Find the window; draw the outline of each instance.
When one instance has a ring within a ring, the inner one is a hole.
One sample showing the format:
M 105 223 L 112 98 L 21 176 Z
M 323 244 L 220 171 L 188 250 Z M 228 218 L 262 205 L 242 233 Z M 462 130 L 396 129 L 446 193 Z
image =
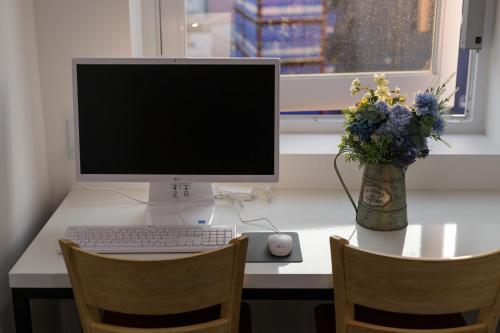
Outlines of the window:
M 469 64 L 473 65 L 474 57 L 470 58 L 468 51 L 459 52 L 458 44 L 461 13 L 461 4 L 454 0 L 175 0 L 160 0 L 158 5 L 160 26 L 161 55 L 168 56 L 209 57 L 246 56 L 259 56 L 280 57 L 282 61 L 281 101 L 282 113 L 282 129 L 293 131 L 325 130 L 332 131 L 340 130 L 341 122 L 334 112 L 354 102 L 348 91 L 351 80 L 357 77 L 366 82 L 371 81 L 373 72 L 385 72 L 392 85 L 397 85 L 405 92 L 410 94 L 431 84 L 438 78 L 443 79 L 455 71 L 460 92 L 455 100 L 454 117 L 450 127 L 464 127 L 467 97 L 465 87 L 469 77 Z M 449 93 L 454 89 L 451 83 Z
M 280 57 L 282 61 L 282 74 L 348 73 L 399 71 L 418 71 L 431 69 L 434 28 L 435 0 L 372 1 L 360 0 L 310 0 L 262 1 L 248 0 L 186 0 L 187 19 L 187 56 Z

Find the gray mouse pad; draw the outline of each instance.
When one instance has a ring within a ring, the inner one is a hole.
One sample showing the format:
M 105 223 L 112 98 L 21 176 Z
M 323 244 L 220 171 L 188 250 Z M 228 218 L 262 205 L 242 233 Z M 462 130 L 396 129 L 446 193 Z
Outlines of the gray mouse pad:
M 269 234 L 270 236 L 274 232 L 254 232 L 250 233 L 242 233 L 242 235 L 247 236 L 249 241 L 248 245 L 246 262 L 250 263 L 263 262 L 303 262 L 298 234 L 295 232 L 282 232 L 285 234 L 292 236 L 293 244 L 292 252 L 287 256 L 280 257 L 272 255 L 269 251 L 267 246 Z

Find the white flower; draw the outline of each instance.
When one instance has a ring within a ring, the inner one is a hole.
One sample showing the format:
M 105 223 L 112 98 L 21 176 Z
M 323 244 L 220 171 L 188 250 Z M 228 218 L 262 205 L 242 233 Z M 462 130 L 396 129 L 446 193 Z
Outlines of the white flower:
M 371 93 L 369 92 L 367 92 L 363 97 L 363 98 L 368 99 L 372 97 Z
M 359 109 L 354 105 L 350 106 L 349 107 L 349 111 L 353 112 L 353 113 L 357 111 Z
M 352 81 L 350 89 L 351 95 L 355 95 L 356 93 L 360 91 L 360 85 L 361 85 L 360 81 L 356 78 L 356 79 Z
M 388 97 L 389 93 L 389 90 L 387 86 L 378 86 L 376 90 L 375 91 L 375 95 L 381 98 Z
M 394 93 L 398 95 L 400 95 L 401 91 L 399 87 L 396 86 L 394 89 Z
M 385 79 L 385 74 L 382 73 L 380 74 L 375 73 L 374 76 L 374 81 L 377 85 L 379 87 L 386 87 L 389 82 L 389 81 Z

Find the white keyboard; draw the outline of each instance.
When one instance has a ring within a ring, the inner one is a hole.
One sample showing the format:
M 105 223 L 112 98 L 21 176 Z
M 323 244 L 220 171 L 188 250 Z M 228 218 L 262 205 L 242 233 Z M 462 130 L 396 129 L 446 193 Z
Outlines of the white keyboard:
M 77 226 L 69 227 L 66 231 L 64 237 L 76 243 L 82 248 L 88 251 L 100 253 L 151 253 L 164 252 L 168 253 L 183 252 L 200 252 L 217 248 L 228 244 L 231 239 L 235 237 L 235 227 L 211 226 L 184 226 L 158 225 L 152 226 L 140 225 L 138 226 Z

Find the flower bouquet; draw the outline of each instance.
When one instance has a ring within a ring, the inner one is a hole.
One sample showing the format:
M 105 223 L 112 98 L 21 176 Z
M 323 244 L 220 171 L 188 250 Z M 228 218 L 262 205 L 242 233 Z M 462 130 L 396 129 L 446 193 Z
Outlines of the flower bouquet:
M 359 165 L 365 166 L 360 196 L 357 208 L 345 186 L 335 163 L 336 170 L 347 193 L 357 212 L 356 218 L 358 223 L 368 228 L 378 230 L 392 230 L 404 228 L 407 224 L 405 182 L 405 173 L 408 166 L 415 162 L 417 158 L 425 158 L 429 155 L 428 138 L 447 143 L 441 138 L 445 128 L 445 122 L 442 116 L 449 110 L 447 104 L 455 93 L 443 98 L 446 86 L 451 77 L 443 83 L 417 93 L 414 100 L 409 104 L 407 96 L 403 95 L 398 87 L 390 90 L 384 74 L 374 74 L 375 88 L 362 85 L 358 78 L 353 81 L 350 90 L 352 95 L 364 93 L 360 101 L 344 110 L 346 132 L 341 139 L 339 155 L 344 154 L 347 161 L 358 161 Z

